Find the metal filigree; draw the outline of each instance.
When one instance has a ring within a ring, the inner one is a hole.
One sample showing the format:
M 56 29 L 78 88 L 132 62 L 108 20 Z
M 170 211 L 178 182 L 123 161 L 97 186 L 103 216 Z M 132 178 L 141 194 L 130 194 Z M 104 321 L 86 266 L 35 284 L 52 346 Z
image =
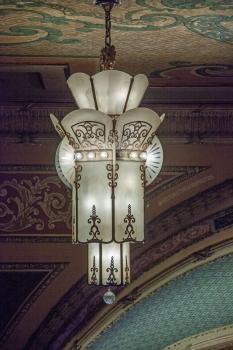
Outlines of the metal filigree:
M 110 147 L 110 149 L 115 142 L 116 147 L 118 147 L 118 142 L 119 144 L 118 137 L 118 131 L 116 130 L 111 130 L 109 131 L 108 140 L 108 147 Z
M 130 283 L 129 274 L 130 269 L 128 265 L 127 255 L 125 258 L 125 284 L 128 285 Z
M 127 237 L 122 239 L 125 241 L 134 241 L 137 239 L 133 237 L 132 237 L 135 233 L 134 229 L 132 224 L 136 221 L 134 216 L 131 211 L 131 206 L 129 203 L 128 208 L 128 213 L 124 219 L 124 223 L 128 223 L 127 224 L 125 231 L 125 235 L 127 235 Z
M 95 255 L 93 258 L 93 265 L 91 269 L 90 270 L 92 274 L 90 278 L 90 283 L 93 285 L 97 285 L 97 277 L 96 273 L 98 273 L 98 268 L 96 266 L 95 259 Z
M 109 285 L 117 285 L 117 280 L 115 274 L 116 272 L 117 274 L 118 270 L 115 266 L 114 263 L 114 258 L 112 255 L 111 259 L 110 268 L 109 266 L 106 270 L 106 272 L 109 272 L 109 274 L 106 284 Z
M 117 164 L 115 164 L 115 172 L 113 175 L 113 165 L 111 164 L 107 164 L 106 166 L 107 172 L 108 170 L 107 177 L 109 181 L 110 179 L 109 184 L 109 185 L 111 188 L 115 188 L 117 185 L 118 174 L 117 172 L 119 169 L 119 165 Z
M 145 166 L 144 165 L 140 165 L 141 177 L 142 183 L 142 187 L 145 187 Z
M 82 145 L 82 149 L 86 149 L 93 148 L 100 149 L 105 148 L 105 141 L 106 137 L 105 132 L 105 125 L 102 123 L 97 122 L 93 121 L 85 121 L 76 124 L 72 126 L 72 129 L 76 136 L 79 143 L 80 144 Z
M 88 223 L 91 224 L 91 229 L 90 227 L 89 235 L 92 236 L 91 239 L 87 240 L 89 242 L 98 242 L 103 241 L 96 236 L 99 236 L 100 234 L 100 232 L 98 227 L 97 224 L 101 223 L 101 219 L 99 217 L 96 212 L 96 208 L 94 204 L 92 207 L 92 215 L 91 213 L 89 220 L 88 218 Z
M 144 142 L 152 127 L 149 123 L 142 121 L 134 121 L 136 122 L 131 122 L 124 125 L 122 134 L 121 143 L 121 148 L 130 149 L 138 149 L 142 148 Z
M 82 170 L 82 166 L 76 162 L 75 167 L 75 179 L 74 183 L 77 188 L 80 188 L 81 174 Z
M 153 142 L 153 140 L 156 134 L 156 132 L 152 132 L 154 133 L 151 133 L 150 137 L 148 138 L 146 143 L 143 145 L 143 149 L 146 150 L 148 146 L 152 144 Z

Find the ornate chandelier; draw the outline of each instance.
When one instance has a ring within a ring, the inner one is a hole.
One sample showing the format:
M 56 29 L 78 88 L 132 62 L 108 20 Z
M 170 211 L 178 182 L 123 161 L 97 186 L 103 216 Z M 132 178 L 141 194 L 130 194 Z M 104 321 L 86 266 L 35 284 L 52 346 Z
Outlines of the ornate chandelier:
M 119 3 L 119 0 L 96 0 L 95 4 L 101 4 L 105 12 L 105 22 L 106 26 L 105 47 L 101 50 L 100 67 L 100 72 L 91 77 L 83 73 L 76 73 L 70 76 L 67 82 L 79 109 L 71 112 L 60 121 L 53 115 L 50 116 L 53 123 L 62 140 L 57 150 L 56 157 L 56 168 L 59 176 L 66 186 L 72 190 L 72 237 L 73 243 L 83 243 L 88 245 L 88 283 L 94 285 L 106 285 L 111 286 L 122 285 L 130 283 L 130 243 L 144 241 L 144 188 L 154 180 L 161 169 L 163 158 L 162 148 L 158 138 L 155 134 L 164 117 L 147 108 L 138 108 L 148 85 L 148 80 L 145 75 L 140 74 L 133 77 L 125 72 L 114 70 L 115 58 L 115 48 L 111 43 L 111 11 L 114 5 Z

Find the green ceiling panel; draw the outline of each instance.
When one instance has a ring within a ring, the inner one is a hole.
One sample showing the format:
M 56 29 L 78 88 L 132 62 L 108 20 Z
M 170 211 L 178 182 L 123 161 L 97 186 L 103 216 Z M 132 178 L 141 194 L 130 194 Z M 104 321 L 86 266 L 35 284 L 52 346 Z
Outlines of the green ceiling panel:
M 134 306 L 100 336 L 96 340 L 89 348 L 91 350 L 159 350 L 177 341 L 195 334 L 233 323 L 233 255 L 231 254 L 195 269 L 170 282 Z

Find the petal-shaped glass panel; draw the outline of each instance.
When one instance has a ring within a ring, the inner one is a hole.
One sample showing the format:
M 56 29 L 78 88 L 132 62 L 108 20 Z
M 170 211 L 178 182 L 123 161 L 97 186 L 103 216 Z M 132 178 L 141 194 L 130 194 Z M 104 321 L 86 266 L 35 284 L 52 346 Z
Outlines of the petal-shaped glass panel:
M 116 125 L 116 129 L 118 134 L 118 149 L 135 150 L 143 150 L 147 148 L 150 143 L 151 143 L 157 129 L 161 123 L 164 117 L 160 118 L 158 114 L 151 110 L 147 108 L 142 108 L 142 107 L 127 111 L 117 119 Z
M 130 87 L 132 77 L 127 73 L 115 70 L 106 70 L 98 73 L 93 76 L 94 87 L 98 109 L 106 114 L 111 115 L 119 115 L 123 113 Z
M 109 134 L 112 129 L 112 119 L 108 116 L 101 112 L 89 109 L 82 109 L 73 111 L 64 117 L 61 123 L 66 132 L 71 135 L 71 136 L 77 144 L 77 148 L 82 150 L 87 149 L 92 150 L 99 149 L 103 149 L 107 147 L 108 140 Z
M 137 108 L 141 102 L 149 83 L 148 78 L 143 74 L 138 74 L 140 75 L 136 75 L 133 79 L 133 82 L 128 99 L 126 110 Z
M 95 104 L 93 94 L 92 84 L 91 83 L 90 76 L 84 73 L 74 73 L 68 78 L 67 83 L 77 104 L 80 108 L 84 108 L 95 109 Z

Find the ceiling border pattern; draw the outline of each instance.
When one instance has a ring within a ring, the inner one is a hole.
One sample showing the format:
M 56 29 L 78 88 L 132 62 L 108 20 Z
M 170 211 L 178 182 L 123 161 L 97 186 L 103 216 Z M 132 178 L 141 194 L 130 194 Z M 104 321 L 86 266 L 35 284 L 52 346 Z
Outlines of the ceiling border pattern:
M 173 106 L 171 111 L 165 105 L 161 110 L 167 114 L 164 122 L 161 126 L 158 133 L 163 142 L 168 142 L 172 139 L 176 140 L 180 142 L 189 144 L 194 143 L 203 143 L 210 142 L 225 143 L 227 142 L 232 143 L 233 133 L 233 113 L 229 106 L 219 108 L 209 107 L 205 106 L 190 106 L 184 109 L 178 106 Z M 68 108 L 63 106 L 57 107 L 49 110 L 48 106 L 41 106 L 40 110 L 32 107 L 24 112 L 20 112 L 20 108 L 16 109 L 9 106 L 1 106 L 0 111 L 0 128 L 1 144 L 12 143 L 19 144 L 23 143 L 28 144 L 32 144 L 41 143 L 45 141 L 51 141 L 58 140 L 58 135 L 52 130 L 52 125 L 48 118 L 49 112 L 62 117 L 72 110 L 72 107 Z M 158 105 L 155 106 L 151 101 L 145 103 L 144 106 L 154 109 L 159 109 Z
M 90 13 L 83 10 L 78 11 L 72 7 L 58 4 L 49 4 L 43 1 L 37 1 L 18 4 L 20 3 L 15 0 L 11 1 L 10 6 L 8 0 L 3 0 L 1 6 L 1 15 L 14 18 L 23 12 L 26 19 L 24 24 L 15 25 L 15 21 L 4 30 L 0 31 L 0 46 L 4 47 L 11 46 L 16 47 L 22 45 L 45 41 L 51 44 L 61 44 L 68 47 L 70 46 L 79 47 L 83 41 L 81 36 L 74 36 L 73 32 L 84 33 L 91 33 L 100 29 L 104 26 L 99 20 L 99 14 L 94 12 Z M 225 23 L 232 23 L 233 19 L 226 11 L 232 9 L 231 5 L 222 6 L 213 1 L 204 2 L 199 1 L 197 4 L 208 11 L 205 15 L 198 15 L 196 4 L 194 1 L 189 1 L 187 6 L 177 1 L 168 1 L 163 0 L 155 6 L 144 0 L 136 0 L 132 10 L 127 9 L 125 16 L 121 18 L 121 22 L 114 14 L 113 19 L 113 27 L 120 32 L 137 32 L 160 31 L 175 28 L 182 25 L 190 31 L 205 38 L 232 45 L 233 41 L 233 32 Z M 64 27 L 70 28 L 70 35 L 65 34 Z M 186 9 L 190 9 L 190 15 L 181 12 Z M 52 28 L 51 23 L 54 25 Z
M 1 174 L 0 195 L 1 220 L 0 227 L 0 233 L 4 235 L 18 234 L 23 232 L 27 235 L 33 231 L 36 235 L 40 234 L 42 235 L 46 232 L 50 234 L 54 234 L 54 230 L 63 231 L 68 231 L 71 227 L 71 220 L 70 216 L 71 210 L 70 195 L 70 191 L 66 190 L 57 176 L 38 174 L 28 176 L 28 174 L 23 175 L 9 174 L 6 178 L 5 174 Z
M 209 169 L 211 167 L 207 166 L 163 166 L 159 176 L 154 181 L 150 187 L 150 188 L 146 189 L 146 198 L 145 196 L 146 202 L 150 200 L 160 193 L 161 193 L 168 190 L 173 187 L 187 180 L 200 173 Z M 166 174 L 167 172 L 170 176 L 168 180 L 163 180 L 163 174 Z M 172 175 L 173 172 L 173 177 Z
M 232 349 L 233 343 L 233 324 L 226 326 L 217 328 L 209 330 L 209 331 L 197 334 L 181 340 L 160 350 L 205 350 L 207 347 L 207 350 L 228 350 Z
M 226 215 L 229 219 L 229 225 L 231 225 L 230 212 L 232 211 L 233 201 L 233 179 L 229 179 L 206 190 L 197 194 L 190 198 L 169 209 L 155 218 L 154 220 L 147 225 L 146 236 L 147 237 L 153 240 L 155 231 L 163 237 L 167 237 L 172 235 L 205 219 L 206 222 L 211 222 L 214 215 L 223 211 L 229 210 Z M 224 224 L 227 228 L 227 220 L 226 218 L 220 223 L 219 221 L 219 229 L 222 229 Z M 212 221 L 211 225 L 215 233 L 217 229 Z M 228 207 L 221 208 L 221 203 L 222 204 Z M 217 209 L 217 205 L 220 205 L 219 209 Z

